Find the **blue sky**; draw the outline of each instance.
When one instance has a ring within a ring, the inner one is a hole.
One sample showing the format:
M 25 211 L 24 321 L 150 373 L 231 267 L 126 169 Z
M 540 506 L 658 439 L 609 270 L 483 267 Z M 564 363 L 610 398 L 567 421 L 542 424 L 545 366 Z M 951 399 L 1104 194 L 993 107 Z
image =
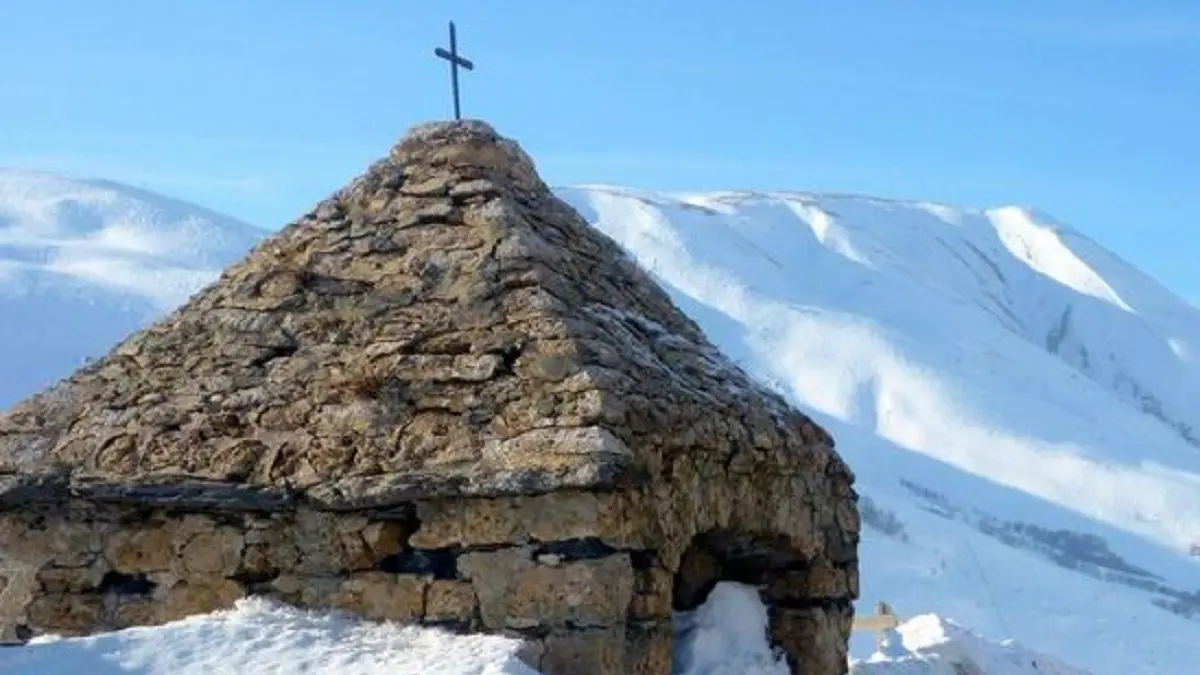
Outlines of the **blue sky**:
M 1200 130 L 1200 4 L 1193 1 L 1011 0 L 984 3 L 959 0 L 635 0 L 583 1 L 251 0 L 42 0 L 3 3 L 0 22 L 0 165 L 50 169 L 120 180 L 190 200 L 272 229 L 286 223 L 381 155 L 411 124 L 450 115 L 447 69 L 430 52 L 445 40 L 446 19 L 457 20 L 462 49 L 479 67 L 464 77 L 464 114 L 486 119 L 527 147 L 550 183 L 605 182 L 664 189 L 784 188 L 847 191 L 984 206 L 1011 203 L 1036 205 L 1094 237 L 1192 300 L 1200 299 Z

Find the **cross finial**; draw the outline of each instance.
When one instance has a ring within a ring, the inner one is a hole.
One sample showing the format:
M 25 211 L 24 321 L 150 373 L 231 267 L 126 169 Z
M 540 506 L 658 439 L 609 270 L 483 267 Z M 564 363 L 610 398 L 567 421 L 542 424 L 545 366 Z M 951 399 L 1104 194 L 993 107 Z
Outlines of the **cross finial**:
M 455 120 L 461 120 L 458 78 L 458 70 L 460 66 L 468 70 L 474 70 L 474 64 L 466 58 L 459 56 L 457 48 L 455 24 L 452 20 L 449 24 L 449 51 L 439 47 L 434 50 L 436 56 L 450 62 Z

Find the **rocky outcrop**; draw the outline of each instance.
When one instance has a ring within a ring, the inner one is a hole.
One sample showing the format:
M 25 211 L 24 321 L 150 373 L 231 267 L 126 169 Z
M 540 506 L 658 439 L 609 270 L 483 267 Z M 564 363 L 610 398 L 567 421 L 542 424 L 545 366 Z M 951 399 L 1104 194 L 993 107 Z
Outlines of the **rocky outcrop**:
M 694 607 L 720 579 L 760 584 L 771 613 L 772 637 L 808 675 L 843 673 L 857 580 L 858 517 L 851 475 L 823 430 L 728 363 L 644 272 L 547 189 L 524 152 L 481 122 L 421 126 L 358 179 L 261 245 L 169 317 L 128 339 L 100 360 L 0 418 L 0 567 L 0 621 L 12 634 L 76 633 L 159 622 L 228 606 L 244 594 L 266 594 L 306 606 L 344 608 L 368 617 L 522 635 L 530 641 L 525 658 L 548 674 L 669 673 L 672 610 Z

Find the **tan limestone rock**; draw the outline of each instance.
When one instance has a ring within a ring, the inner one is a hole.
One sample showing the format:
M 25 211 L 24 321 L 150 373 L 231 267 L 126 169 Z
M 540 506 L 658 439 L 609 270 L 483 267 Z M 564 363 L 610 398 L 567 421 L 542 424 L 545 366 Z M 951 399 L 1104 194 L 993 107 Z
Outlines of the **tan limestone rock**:
M 134 570 L 149 571 L 166 570 L 171 568 L 175 553 L 172 547 L 173 533 L 169 527 L 151 525 L 142 527 L 132 527 L 114 532 L 105 545 L 104 556 L 113 569 L 120 571 L 129 571 Z
M 425 612 L 425 595 L 429 582 L 423 579 L 388 574 L 381 572 L 358 573 L 341 584 L 334 606 L 357 613 L 367 618 L 408 622 L 421 619 Z
M 194 576 L 156 594 L 154 615 L 155 623 L 164 623 L 185 618 L 193 615 L 207 613 L 232 607 L 235 601 L 245 595 L 244 589 L 233 581 L 219 577 Z
M 596 537 L 618 548 L 641 548 L 640 534 L 634 531 L 636 502 L 628 495 L 617 493 L 596 493 L 573 491 L 537 497 L 505 497 L 486 500 L 438 500 L 421 504 L 418 513 L 421 525 L 410 540 L 411 545 L 420 548 L 440 548 L 457 544 L 469 545 L 520 544 L 533 540 L 553 541 L 586 537 Z
M 469 622 L 479 613 L 479 606 L 474 587 L 470 582 L 452 580 L 435 580 L 430 582 L 427 590 L 424 617 L 427 622 Z
M 192 537 L 180 552 L 182 562 L 190 576 L 211 574 L 232 575 L 238 568 L 243 551 L 244 543 L 241 532 L 229 527 L 220 527 L 213 530 L 199 532 Z M 135 566 L 134 569 L 146 569 L 148 568 Z
M 589 672 L 612 673 L 629 673 L 628 660 L 630 656 L 625 631 L 621 628 L 590 628 L 571 632 L 554 632 L 544 638 L 545 653 L 541 657 L 538 665 L 544 673 L 582 673 Z
M 529 549 L 503 549 L 495 552 L 468 553 L 460 558 L 459 567 L 463 574 L 472 581 L 480 603 L 482 620 L 486 626 L 497 629 L 508 627 L 560 626 L 572 623 L 583 625 L 603 625 L 626 615 L 633 596 L 632 568 L 627 554 L 617 554 L 598 560 L 583 560 L 553 565 L 538 564 Z

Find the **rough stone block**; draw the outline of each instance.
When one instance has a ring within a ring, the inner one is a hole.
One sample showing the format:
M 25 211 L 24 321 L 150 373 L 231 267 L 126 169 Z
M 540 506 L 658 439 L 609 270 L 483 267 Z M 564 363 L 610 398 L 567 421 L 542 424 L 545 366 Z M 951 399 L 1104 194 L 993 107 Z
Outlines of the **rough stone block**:
M 673 575 L 668 571 L 656 565 L 646 569 L 636 570 L 634 578 L 634 594 L 629 613 L 630 619 L 643 620 L 671 617 L 672 603 Z
M 172 546 L 173 532 L 168 525 L 144 525 L 118 530 L 107 539 L 104 550 L 104 556 L 113 569 L 123 572 L 167 570 L 171 568 L 174 557 Z
M 424 618 L 428 622 L 463 622 L 470 621 L 478 615 L 479 607 L 475 590 L 471 583 L 460 581 L 434 580 L 428 585 Z
M 157 623 L 173 621 L 197 614 L 207 613 L 232 607 L 235 601 L 245 595 L 244 589 L 236 582 L 217 576 L 195 576 L 166 589 L 156 590 L 154 598 L 157 608 L 155 618 Z
M 418 548 L 433 549 L 456 545 L 469 546 L 504 544 L 522 544 L 532 541 L 549 542 L 594 536 L 616 548 L 637 548 L 640 542 L 637 513 L 628 494 L 568 492 L 537 497 L 519 497 L 478 500 L 438 500 L 419 504 L 418 514 L 421 524 L 410 540 L 411 545 Z
M 561 633 L 551 633 L 543 639 L 545 651 L 540 660 L 539 669 L 547 675 L 629 675 L 630 671 L 627 659 L 627 645 L 624 625 L 611 628 L 593 628 Z
M 42 591 L 52 594 L 69 593 L 85 593 L 97 589 L 100 585 L 106 571 L 106 566 L 101 562 L 88 567 L 64 568 L 48 566 L 42 568 L 35 573 L 35 580 L 40 586 Z
M 180 560 L 189 577 L 196 575 L 233 575 L 240 565 L 244 542 L 240 532 L 230 527 L 220 527 L 210 530 L 204 530 L 192 536 L 180 553 Z
M 356 574 L 342 583 L 338 591 L 334 593 L 332 604 L 338 608 L 353 612 L 369 619 L 409 622 L 419 621 L 425 614 L 425 594 L 430 582 L 426 579 L 380 572 L 365 572 Z
M 848 607 L 841 608 L 832 606 L 827 608 L 819 607 L 792 609 L 777 607 L 770 608 L 770 624 L 769 629 L 771 641 L 785 652 L 794 669 L 799 667 L 805 675 L 844 675 L 848 670 L 848 643 L 844 636 L 848 634 L 852 621 L 852 610 Z
M 631 675 L 668 675 L 672 673 L 674 637 L 674 627 L 670 618 L 653 622 L 637 622 L 629 625 L 626 629 L 626 648 L 627 670 L 622 671 Z
M 58 633 L 64 635 L 84 635 L 103 627 L 103 615 L 102 598 L 95 594 L 62 593 L 58 594 L 43 593 L 36 596 L 26 609 L 29 624 L 36 630 Z
M 494 629 L 565 625 L 569 622 L 578 625 L 609 625 L 625 620 L 633 597 L 632 567 L 627 554 L 617 554 L 598 560 L 580 560 L 553 566 L 538 564 L 528 548 L 511 548 L 494 551 L 466 554 L 460 558 L 459 568 L 472 582 L 479 600 L 483 625 Z
M 849 573 L 845 568 L 835 567 L 827 561 L 817 561 L 806 568 L 782 571 L 771 575 L 764 591 L 764 596 L 769 599 L 785 603 L 789 602 L 834 600 L 852 597 L 853 590 Z

